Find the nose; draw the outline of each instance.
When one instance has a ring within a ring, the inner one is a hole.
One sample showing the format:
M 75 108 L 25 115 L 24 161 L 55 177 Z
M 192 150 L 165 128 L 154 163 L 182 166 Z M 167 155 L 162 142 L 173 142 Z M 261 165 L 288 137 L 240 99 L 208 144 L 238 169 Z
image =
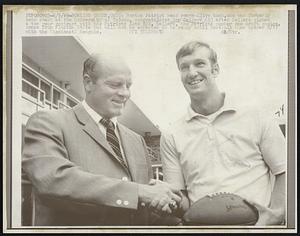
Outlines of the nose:
M 198 72 L 196 67 L 192 64 L 189 66 L 189 72 L 188 70 L 189 75 L 194 76 L 195 74 L 196 76 Z
M 130 97 L 130 89 L 125 85 L 121 87 L 118 91 L 118 95 L 123 97 L 128 98 Z

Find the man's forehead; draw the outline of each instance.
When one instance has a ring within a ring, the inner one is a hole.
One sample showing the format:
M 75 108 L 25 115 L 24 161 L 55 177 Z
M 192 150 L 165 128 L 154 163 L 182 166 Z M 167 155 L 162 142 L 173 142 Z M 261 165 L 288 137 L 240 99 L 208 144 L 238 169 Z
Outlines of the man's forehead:
M 94 69 L 99 72 L 103 74 L 104 73 L 110 74 L 114 73 L 131 74 L 131 72 L 127 64 L 123 58 L 117 55 L 113 54 L 95 54 L 96 62 L 97 62 Z
M 209 60 L 211 55 L 211 50 L 206 47 L 202 46 L 197 48 L 192 52 L 179 58 L 179 63 L 185 62 L 186 61 L 200 59 L 205 60 Z

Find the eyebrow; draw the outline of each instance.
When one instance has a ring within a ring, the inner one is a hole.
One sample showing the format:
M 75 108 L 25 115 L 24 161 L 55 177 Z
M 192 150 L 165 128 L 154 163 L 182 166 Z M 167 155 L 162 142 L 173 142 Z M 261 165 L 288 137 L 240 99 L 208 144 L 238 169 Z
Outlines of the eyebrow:
M 206 62 L 206 60 L 205 59 L 197 58 L 196 59 L 186 62 L 179 63 L 179 67 L 183 65 L 186 65 L 191 63 L 200 62 Z
M 206 61 L 206 60 L 201 58 L 197 58 L 193 61 Z

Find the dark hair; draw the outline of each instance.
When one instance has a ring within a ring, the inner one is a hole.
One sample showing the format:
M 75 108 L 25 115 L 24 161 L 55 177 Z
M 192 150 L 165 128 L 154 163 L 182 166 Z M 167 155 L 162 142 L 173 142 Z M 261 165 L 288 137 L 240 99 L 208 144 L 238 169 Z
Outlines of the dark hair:
M 98 54 L 92 54 L 89 58 L 84 61 L 83 68 L 83 77 L 86 74 L 90 76 L 92 79 L 96 80 L 97 78 L 97 76 L 94 70 L 95 66 L 98 62 Z
M 179 59 L 182 57 L 192 54 L 197 48 L 204 47 L 208 48 L 210 51 L 210 56 L 209 58 L 212 65 L 216 64 L 217 62 L 217 55 L 215 51 L 206 43 L 199 41 L 193 41 L 191 42 L 190 42 L 181 47 L 179 51 L 177 52 L 176 57 L 177 66 L 179 66 L 178 63 Z

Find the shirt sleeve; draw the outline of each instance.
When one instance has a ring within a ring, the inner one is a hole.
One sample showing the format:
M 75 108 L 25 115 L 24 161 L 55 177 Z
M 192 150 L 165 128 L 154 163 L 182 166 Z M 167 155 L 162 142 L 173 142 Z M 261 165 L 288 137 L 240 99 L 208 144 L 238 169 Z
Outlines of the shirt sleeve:
M 274 118 L 269 116 L 263 120 L 262 127 L 262 134 L 261 138 L 260 147 L 264 160 L 271 170 L 271 172 L 275 175 L 282 173 L 286 171 L 286 165 L 287 161 L 286 152 L 286 142 L 283 134 L 278 123 Z
M 185 189 L 185 181 L 183 175 L 181 166 L 179 160 L 179 154 L 177 153 L 174 140 L 171 134 L 167 133 L 163 133 L 161 137 L 160 144 L 160 148 L 162 163 L 163 172 L 164 180 L 165 181 L 176 187 L 184 190 Z

